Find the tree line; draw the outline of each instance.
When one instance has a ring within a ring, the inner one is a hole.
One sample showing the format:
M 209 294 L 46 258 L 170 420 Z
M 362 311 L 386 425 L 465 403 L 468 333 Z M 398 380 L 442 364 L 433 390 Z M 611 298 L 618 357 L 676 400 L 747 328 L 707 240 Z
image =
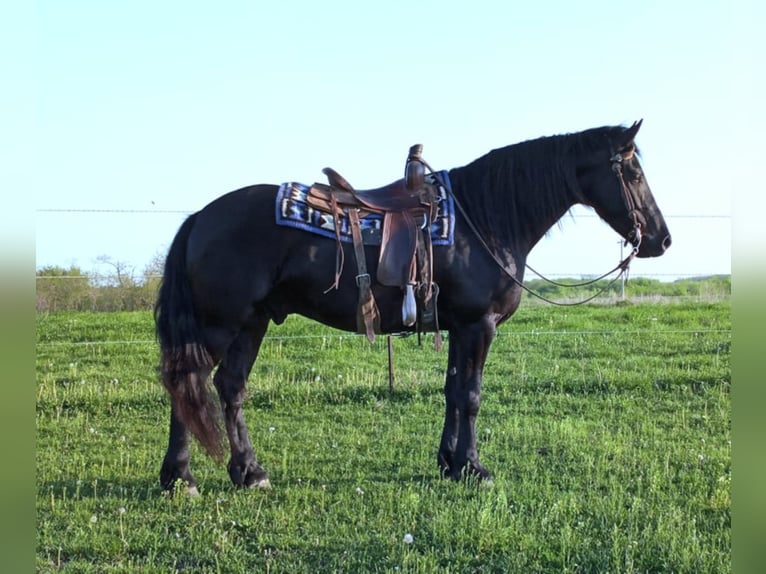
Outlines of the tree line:
M 159 255 L 140 272 L 124 262 L 116 261 L 107 256 L 98 257 L 98 261 L 106 271 L 84 271 L 78 266 L 46 266 L 38 268 L 36 272 L 36 311 L 41 312 L 72 311 L 92 311 L 97 312 L 149 310 L 153 308 L 161 280 L 164 258 Z

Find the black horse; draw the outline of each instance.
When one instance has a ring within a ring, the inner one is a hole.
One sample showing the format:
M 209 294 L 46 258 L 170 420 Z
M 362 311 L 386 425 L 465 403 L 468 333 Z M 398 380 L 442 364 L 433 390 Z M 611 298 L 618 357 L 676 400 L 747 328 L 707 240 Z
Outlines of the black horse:
M 235 486 L 268 487 L 268 474 L 256 461 L 242 411 L 246 383 L 270 321 L 280 324 L 293 312 L 336 328 L 355 332 L 358 292 L 353 271 L 342 274 L 337 289 L 326 291 L 336 268 L 336 240 L 275 224 L 276 185 L 257 185 L 236 190 L 217 199 L 184 221 L 170 248 L 155 311 L 156 329 L 161 348 L 161 377 L 171 399 L 169 445 L 159 474 L 163 489 L 172 489 L 180 478 L 196 494 L 196 483 L 189 466 L 189 430 L 218 461 L 222 458 L 221 408 L 230 449 L 228 471 Z M 452 244 L 433 247 L 433 279 L 440 288 L 437 307 L 440 327 L 448 332 L 448 364 L 445 387 L 446 413 L 437 459 L 442 475 L 457 480 L 467 474 L 486 480 L 491 475 L 479 461 L 475 423 L 479 411 L 483 366 L 497 327 L 514 313 L 520 302 L 526 258 L 537 242 L 575 203 L 589 206 L 627 241 L 633 244 L 638 258 L 663 255 L 672 240 L 637 159 L 634 140 L 640 121 L 629 128 L 614 126 L 532 140 L 492 151 L 467 165 L 447 172 L 458 209 Z M 380 333 L 403 332 L 400 288 L 372 284 L 380 315 Z M 370 274 L 374 277 L 377 257 L 375 247 L 367 247 Z M 217 366 L 213 381 L 221 406 L 209 396 L 207 381 Z M 345 259 L 353 262 L 353 247 L 344 243 Z

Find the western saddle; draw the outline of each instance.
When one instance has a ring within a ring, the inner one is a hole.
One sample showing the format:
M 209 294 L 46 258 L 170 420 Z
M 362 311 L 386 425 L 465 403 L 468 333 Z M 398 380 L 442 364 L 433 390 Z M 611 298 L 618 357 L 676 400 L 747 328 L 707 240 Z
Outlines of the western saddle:
M 383 224 L 376 278 L 381 285 L 399 287 L 403 290 L 402 320 L 404 327 L 412 327 L 419 318 L 418 331 L 435 329 L 437 347 L 441 347 L 436 310 L 437 286 L 433 281 L 432 246 L 430 228 L 436 212 L 439 195 L 436 184 L 426 181 L 425 170 L 427 164 L 422 158 L 422 145 L 416 144 L 411 147 L 406 161 L 404 177 L 380 188 L 356 191 L 338 172 L 330 168 L 322 169 L 330 184 L 314 183 L 310 189 L 307 202 L 314 208 L 333 215 L 337 247 L 335 280 L 328 290 L 338 287 L 344 264 L 344 254 L 340 237 L 341 217 L 346 216 L 349 221 L 357 266 L 356 282 L 359 290 L 357 317 L 357 331 L 366 335 L 370 342 L 374 341 L 376 332 L 380 332 L 380 316 L 372 290 L 372 280 L 367 269 L 360 219 L 372 214 L 382 215 Z

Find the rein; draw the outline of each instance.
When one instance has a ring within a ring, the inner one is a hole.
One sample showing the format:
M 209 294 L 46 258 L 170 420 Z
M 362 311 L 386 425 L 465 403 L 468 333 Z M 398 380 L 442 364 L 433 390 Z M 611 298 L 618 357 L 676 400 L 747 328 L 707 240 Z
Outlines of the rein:
M 611 155 L 610 160 L 612 169 L 619 181 L 626 206 L 634 224 L 631 240 L 625 239 L 625 245 L 630 242 L 633 246 L 631 252 L 612 269 L 595 279 L 575 284 L 565 284 L 556 282 L 546 278 L 527 264 L 525 266 L 534 273 L 548 283 L 563 287 L 573 287 L 586 286 L 596 283 L 616 271 L 621 270 L 609 283 L 593 295 L 581 301 L 566 303 L 554 301 L 532 290 L 520 280 L 507 268 L 505 264 L 489 246 L 469 216 L 456 196 L 452 193 L 453 200 L 469 227 L 487 252 L 507 276 L 522 289 L 531 295 L 549 304 L 560 306 L 577 306 L 590 302 L 605 292 L 619 279 L 628 273 L 630 264 L 638 252 L 642 240 L 641 225 L 638 219 L 634 200 L 624 179 L 622 168 L 622 162 L 631 159 L 635 150 L 631 150 L 624 155 L 618 152 Z M 424 164 L 445 189 L 449 189 L 428 163 L 421 159 Z

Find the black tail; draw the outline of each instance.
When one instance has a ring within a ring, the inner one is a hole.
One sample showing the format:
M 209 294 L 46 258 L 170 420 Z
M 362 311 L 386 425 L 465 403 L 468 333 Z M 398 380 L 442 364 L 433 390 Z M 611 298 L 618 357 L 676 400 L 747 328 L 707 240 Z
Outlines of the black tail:
M 192 215 L 184 222 L 174 239 L 166 259 L 163 277 L 154 311 L 156 330 L 161 352 L 160 365 L 162 383 L 170 395 L 174 407 L 178 416 L 209 454 L 216 459 L 221 460 L 222 452 L 219 409 L 210 398 L 210 392 L 207 382 L 214 366 L 214 361 L 206 347 L 195 316 L 191 287 L 187 274 L 186 259 L 187 241 L 196 216 Z

